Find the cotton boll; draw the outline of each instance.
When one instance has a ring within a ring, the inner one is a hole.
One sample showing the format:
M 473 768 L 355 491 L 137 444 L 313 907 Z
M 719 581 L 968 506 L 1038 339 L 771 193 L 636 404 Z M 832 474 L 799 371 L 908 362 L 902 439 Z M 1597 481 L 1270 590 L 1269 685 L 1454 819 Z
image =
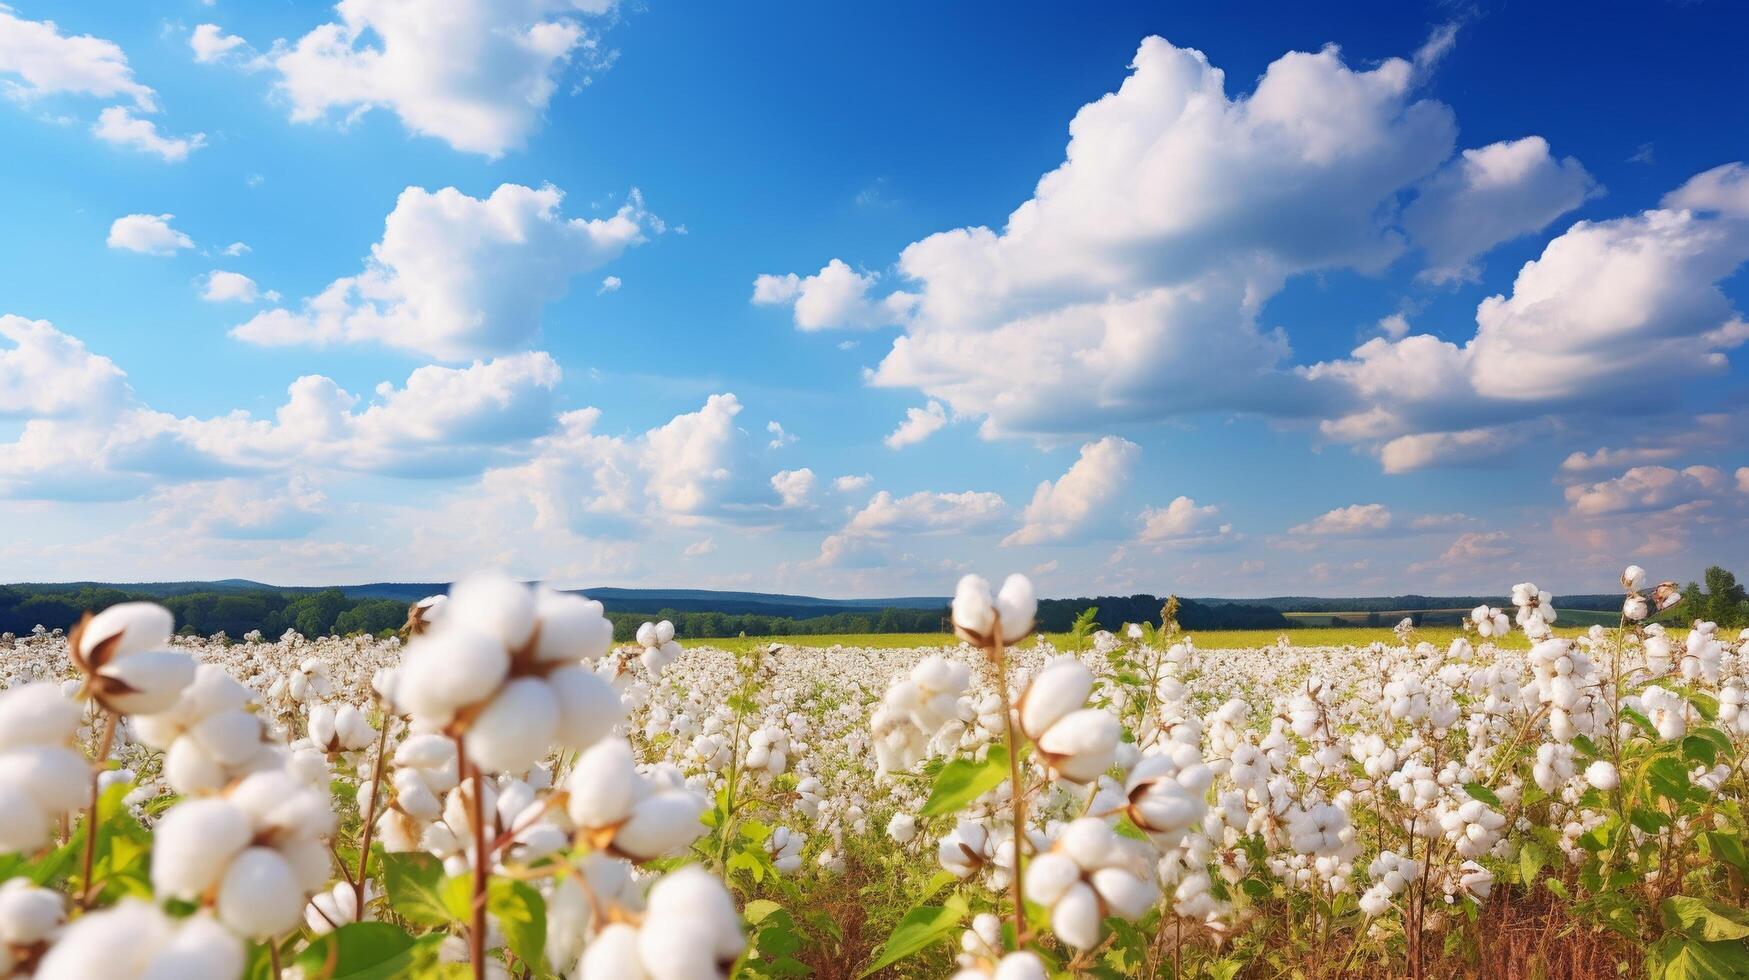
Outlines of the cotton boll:
M 195 663 L 187 654 L 173 651 L 150 651 L 117 658 L 99 670 L 99 674 L 114 684 L 125 685 L 120 691 L 108 685 L 104 686 L 103 700 L 110 709 L 125 714 L 151 714 L 169 709 L 175 704 L 182 691 L 194 679 Z
M 157 951 L 140 980 L 223 980 L 240 976 L 246 964 L 245 951 L 238 939 L 209 915 L 197 914 L 182 921 L 169 941 Z
M 578 966 L 579 980 L 647 980 L 650 975 L 644 969 L 639 949 L 639 933 L 637 928 L 623 923 L 614 923 L 605 927 L 585 948 Z
M 28 744 L 66 743 L 71 740 L 79 725 L 81 712 L 77 704 L 63 696 L 55 685 L 47 683 L 33 683 L 0 692 L 0 750 Z
M 559 723 L 559 712 L 556 699 L 545 681 L 538 678 L 526 677 L 512 680 L 504 686 L 466 730 L 463 737 L 464 749 L 470 762 L 489 772 L 515 772 L 525 770 L 549 752 Z
M 1092 949 L 1098 944 L 1102 918 L 1100 912 L 1098 898 L 1090 884 L 1076 881 L 1052 907 L 1051 918 L 1052 931 L 1066 944 L 1078 950 Z
M 533 632 L 536 620 L 536 601 L 534 593 L 527 587 L 498 572 L 475 574 L 456 584 L 450 591 L 450 599 L 444 614 L 446 630 L 455 629 L 476 633 L 495 640 L 504 648 L 514 650 L 525 646 Z
M 1090 670 L 1073 656 L 1062 656 L 1051 661 L 1033 677 L 1021 699 L 1019 714 L 1022 731 L 1035 740 L 1070 712 L 1082 706 L 1092 691 L 1094 679 Z
M 48 939 L 64 919 L 63 899 L 58 892 L 35 886 L 28 878 L 11 878 L 0 886 L 0 945 L 29 946 Z
M 574 750 L 586 748 L 605 738 L 624 717 L 625 710 L 617 694 L 608 683 L 595 674 L 580 667 L 566 667 L 549 673 L 547 683 L 555 699 L 558 713 L 555 741 L 564 748 Z
M 105 643 L 109 643 L 108 658 L 112 660 L 147 652 L 166 645 L 174 629 L 174 619 L 169 610 L 155 603 L 135 601 L 115 604 L 98 613 L 80 630 L 78 648 L 79 655 L 88 659 Z
M 1037 741 L 1038 748 L 1061 778 L 1078 783 L 1089 783 L 1110 768 L 1121 733 L 1121 727 L 1114 716 L 1100 709 L 1084 709 L 1070 713 L 1053 725 Z
M 573 662 L 594 663 L 612 647 L 612 623 L 605 618 L 601 603 L 578 596 L 542 588 L 537 592 L 535 614 L 541 624 L 535 656 L 541 662 Z
M 1584 776 L 1588 784 L 1601 791 L 1612 791 L 1619 785 L 1619 777 L 1613 764 L 1605 760 L 1599 760 L 1592 763 L 1586 768 Z
M 231 862 L 220 883 L 217 899 L 217 914 L 224 924 L 238 934 L 255 938 L 266 938 L 294 929 L 302 916 L 303 896 L 297 874 L 283 856 L 270 848 L 252 847 L 245 850 Z
M 1030 579 L 1021 574 L 1011 574 L 1005 581 L 1000 591 L 995 598 L 995 605 L 1001 625 L 1004 643 L 1014 643 L 1032 631 L 1037 609 L 1036 593 Z
M 960 579 L 952 603 L 952 619 L 956 628 L 978 637 L 988 637 L 995 620 L 996 610 L 989 583 L 980 576 L 969 574 Z
M 248 846 L 252 833 L 247 814 L 228 800 L 212 798 L 186 800 L 167 811 L 154 830 L 151 876 L 154 892 L 189 901 L 198 899 L 221 879 L 232 860 Z
M 502 643 L 491 636 L 452 627 L 433 631 L 410 644 L 397 676 L 393 701 L 417 720 L 439 727 L 449 724 L 459 708 L 498 688 L 508 673 L 509 659 Z
M 634 806 L 630 816 L 614 835 L 613 844 L 616 850 L 635 860 L 646 860 L 666 855 L 684 848 L 703 834 L 706 829 L 699 819 L 706 806 L 702 799 L 687 790 L 669 790 L 649 796 Z
M 609 739 L 597 743 L 579 757 L 567 783 L 569 816 L 578 827 L 586 829 L 613 827 L 626 819 L 638 795 L 639 781 L 630 747 L 623 739 Z

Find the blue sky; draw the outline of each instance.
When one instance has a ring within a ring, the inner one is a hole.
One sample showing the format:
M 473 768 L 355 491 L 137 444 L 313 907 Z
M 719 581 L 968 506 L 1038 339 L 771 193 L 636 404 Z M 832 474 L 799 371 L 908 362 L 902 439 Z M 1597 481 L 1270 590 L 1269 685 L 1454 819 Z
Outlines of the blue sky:
M 1629 559 L 1673 579 L 1749 554 L 1749 414 L 1742 368 L 1749 230 L 1749 70 L 1739 56 L 1746 15 L 1722 2 L 1625 4 L 1608 14 L 1554 5 L 1098 5 L 891 4 L 865 8 L 495 0 L 313 4 L 168 3 L 0 6 L 0 209 L 0 580 L 247 578 L 290 584 L 449 578 L 488 564 L 567 585 L 679 585 L 854 595 L 946 592 L 961 569 L 1033 571 L 1045 594 L 1171 590 L 1204 595 L 1499 590 L 1526 577 L 1558 591 L 1603 590 Z

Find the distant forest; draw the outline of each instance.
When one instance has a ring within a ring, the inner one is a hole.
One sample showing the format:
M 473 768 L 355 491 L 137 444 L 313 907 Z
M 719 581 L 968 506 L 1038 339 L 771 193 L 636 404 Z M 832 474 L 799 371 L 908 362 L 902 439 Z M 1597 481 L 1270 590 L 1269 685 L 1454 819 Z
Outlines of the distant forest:
M 307 637 L 391 633 L 405 622 L 408 596 L 440 591 L 444 587 L 383 584 L 345 588 L 276 588 L 251 582 L 114 585 L 90 583 L 0 585 L 0 632 L 24 634 L 37 627 L 69 629 L 85 611 L 97 611 L 121 601 L 148 599 L 168 606 L 185 634 L 210 635 L 222 632 L 236 640 L 255 629 L 271 640 L 291 629 Z M 670 619 L 682 638 L 946 632 L 950 629 L 946 601 L 915 598 L 884 600 L 832 600 L 747 593 L 601 589 L 618 640 L 629 640 L 645 620 Z M 1178 622 L 1186 630 L 1279 629 L 1309 625 L 1289 619 L 1284 613 L 1377 613 L 1509 605 L 1506 596 L 1399 596 L 1352 598 L 1282 597 L 1248 600 L 1180 599 Z M 1081 611 L 1096 606 L 1098 621 L 1111 629 L 1132 622 L 1158 623 L 1164 599 L 1148 594 L 1041 600 L 1037 617 L 1042 631 L 1066 632 Z M 1685 602 L 1666 617 L 1676 623 L 1708 618 L 1730 628 L 1749 624 L 1749 597 L 1731 572 L 1715 566 L 1684 588 Z M 1556 609 L 1608 611 L 1619 609 L 1619 594 L 1557 596 Z M 636 602 L 650 611 L 620 610 Z

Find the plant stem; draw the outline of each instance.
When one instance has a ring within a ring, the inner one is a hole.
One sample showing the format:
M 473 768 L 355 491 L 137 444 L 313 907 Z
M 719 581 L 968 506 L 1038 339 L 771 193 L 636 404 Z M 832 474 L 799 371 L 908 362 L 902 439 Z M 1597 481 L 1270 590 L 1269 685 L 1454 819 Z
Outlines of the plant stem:
M 361 829 L 361 841 L 358 868 L 354 884 L 356 903 L 356 921 L 363 921 L 368 864 L 374 829 L 374 822 L 381 790 L 381 781 L 388 729 L 393 719 L 385 710 L 383 717 L 373 770 L 371 795 Z
M 1002 639 L 1000 618 L 997 616 L 992 627 L 993 639 L 993 657 L 996 667 L 998 688 L 1005 722 L 1005 738 L 1010 772 L 1014 865 L 1011 883 L 1016 943 L 1026 934 L 1025 919 L 1022 855 L 1025 838 L 1025 795 L 1020 777 L 1019 746 L 1015 730 L 1016 724 L 1009 700 L 1006 652 Z
M 92 766 L 90 802 L 86 818 L 86 838 L 83 859 L 82 891 L 79 901 L 80 907 L 88 907 L 94 896 L 94 883 L 92 879 L 98 830 L 97 824 L 100 789 L 100 779 L 110 753 L 119 716 L 105 709 L 101 709 L 105 719 L 103 732 Z
M 457 753 L 458 771 L 465 776 L 471 773 L 473 784 L 469 806 L 474 842 L 474 888 L 471 924 L 469 934 L 470 955 L 476 980 L 486 980 L 485 952 L 488 887 L 488 857 L 485 838 L 482 775 L 477 766 L 470 766 L 466 761 L 463 739 L 458 735 L 454 737 Z

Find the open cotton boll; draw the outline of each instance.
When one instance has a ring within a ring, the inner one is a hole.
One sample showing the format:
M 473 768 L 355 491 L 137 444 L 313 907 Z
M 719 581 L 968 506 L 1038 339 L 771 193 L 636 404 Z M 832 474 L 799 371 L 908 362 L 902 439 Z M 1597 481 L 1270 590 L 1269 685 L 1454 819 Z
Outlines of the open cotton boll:
M 246 961 L 243 942 L 208 915 L 200 914 L 176 921 L 146 901 L 129 897 L 109 909 L 87 913 L 66 927 L 38 966 L 35 980 L 89 980 L 94 977 L 121 980 L 232 980 L 243 974 Z
M 230 862 L 220 883 L 217 895 L 217 914 L 224 924 L 237 933 L 254 938 L 266 938 L 294 929 L 300 920 L 305 899 L 299 876 L 283 855 L 267 847 L 249 847 Z
M 50 827 L 60 816 L 83 805 L 89 792 L 90 770 L 84 756 L 65 745 L 18 745 L 0 752 L 0 826 L 0 852 L 29 851 L 47 843 Z
M 624 923 L 612 923 L 596 935 L 584 950 L 578 966 L 579 980 L 646 980 L 650 975 L 644 970 L 639 951 L 639 929 Z
M 744 947 L 739 918 L 730 895 L 721 881 L 695 866 L 685 866 L 662 877 L 650 891 L 645 923 L 640 929 L 639 953 L 647 971 L 658 980 L 725 975 Z
M 0 946 L 28 947 L 48 939 L 60 925 L 64 918 L 64 902 L 59 892 L 37 886 L 29 879 L 17 876 L 0 885 Z
M 676 631 L 675 625 L 671 621 L 663 620 L 656 624 L 655 638 L 658 644 L 667 644 L 675 639 Z
M 167 644 L 174 630 L 174 618 L 168 609 L 155 603 L 136 601 L 113 605 L 94 615 L 79 631 L 77 649 L 79 656 L 90 659 L 104 644 L 109 644 L 108 658 L 125 657 L 154 650 Z
M 230 862 L 247 847 L 253 834 L 248 815 L 228 800 L 220 798 L 188 800 L 168 810 L 155 827 L 151 876 L 154 892 L 171 897 L 191 901 L 199 898 L 219 882 Z
M 996 615 L 995 605 L 988 582 L 980 576 L 968 573 L 959 580 L 952 603 L 952 619 L 956 627 L 977 637 L 986 637 L 990 634 Z
M 1035 740 L 1066 715 L 1084 705 L 1093 688 L 1094 679 L 1090 670 L 1074 656 L 1061 656 L 1052 660 L 1034 676 L 1020 699 L 1019 717 L 1022 731 Z
M 125 714 L 149 714 L 167 710 L 175 704 L 182 691 L 194 678 L 196 664 L 189 655 L 175 651 L 163 650 L 135 653 L 115 658 L 99 669 L 98 674 L 109 682 L 97 688 L 100 700 L 111 710 Z
M 509 656 L 503 644 L 493 636 L 460 627 L 459 620 L 452 620 L 445 628 L 434 630 L 410 644 L 397 674 L 393 701 L 416 720 L 440 728 L 449 724 L 458 710 L 497 689 L 509 673 Z
M 469 761 L 489 772 L 515 772 L 527 769 L 550 751 L 559 723 L 558 703 L 545 680 L 525 677 L 511 680 L 492 699 L 468 727 L 463 736 L 464 748 Z
M 1060 777 L 1076 783 L 1090 783 L 1112 766 L 1121 734 L 1121 726 L 1115 717 L 1103 710 L 1090 708 L 1072 712 L 1050 727 L 1036 742 L 1040 754 Z
M 488 572 L 474 575 L 456 584 L 449 593 L 450 600 L 444 612 L 445 629 L 458 629 L 492 638 L 505 648 L 519 649 L 526 645 L 535 628 L 537 603 L 534 593 L 526 586 L 499 572 Z
M 591 746 L 610 734 L 614 727 L 624 719 L 625 709 L 618 695 L 607 682 L 591 671 L 580 667 L 562 667 L 548 674 L 545 681 L 554 698 L 558 713 L 555 740 L 564 747 L 575 750 Z
M 543 587 L 536 595 L 535 614 L 540 624 L 535 658 L 543 662 L 571 661 L 594 663 L 612 647 L 613 624 L 605 617 L 602 603 L 571 594 L 560 593 Z
M 993 601 L 1000 620 L 1004 643 L 1013 643 L 1025 637 L 1033 629 L 1037 608 L 1036 593 L 1030 579 L 1021 574 L 1010 574 Z
M 64 696 L 55 684 L 38 682 L 0 692 L 0 750 L 28 744 L 65 744 L 71 742 L 80 724 L 81 712 L 78 705 Z

